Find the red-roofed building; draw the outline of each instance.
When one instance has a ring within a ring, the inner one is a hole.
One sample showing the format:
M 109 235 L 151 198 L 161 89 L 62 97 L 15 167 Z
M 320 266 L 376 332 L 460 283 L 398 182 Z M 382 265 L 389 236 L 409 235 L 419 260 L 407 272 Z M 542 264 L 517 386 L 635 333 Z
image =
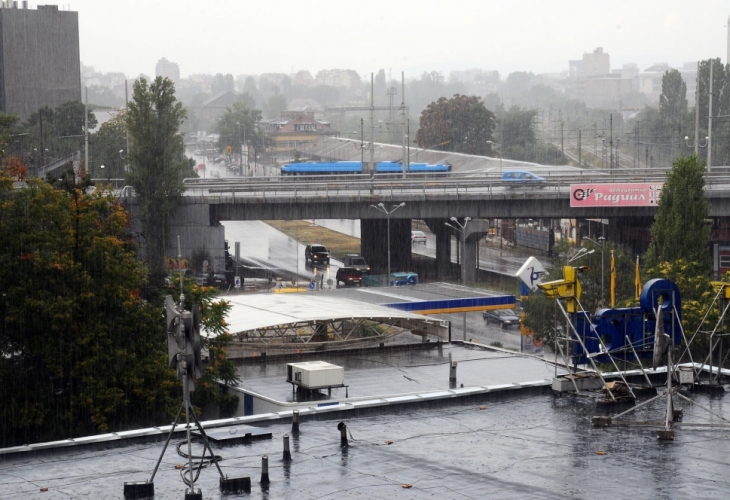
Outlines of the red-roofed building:
M 259 123 L 260 130 L 266 135 L 267 152 L 273 156 L 287 156 L 304 142 L 315 141 L 323 136 L 338 136 L 339 132 L 331 128 L 330 123 L 315 119 L 313 111 L 283 111 L 280 118 L 264 120 Z

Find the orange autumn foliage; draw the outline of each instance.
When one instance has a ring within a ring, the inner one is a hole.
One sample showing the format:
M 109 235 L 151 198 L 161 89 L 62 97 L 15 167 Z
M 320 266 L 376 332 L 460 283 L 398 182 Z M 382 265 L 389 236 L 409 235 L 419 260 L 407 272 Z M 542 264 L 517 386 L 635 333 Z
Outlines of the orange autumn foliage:
M 28 167 L 18 158 L 14 156 L 6 156 L 3 161 L 3 166 L 8 176 L 18 181 L 22 181 L 26 178 L 28 171 Z

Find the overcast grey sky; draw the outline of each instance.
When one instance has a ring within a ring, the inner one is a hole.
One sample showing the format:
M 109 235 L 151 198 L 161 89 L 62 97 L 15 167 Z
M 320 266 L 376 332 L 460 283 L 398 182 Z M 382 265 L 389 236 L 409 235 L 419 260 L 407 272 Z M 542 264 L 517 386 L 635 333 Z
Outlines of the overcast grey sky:
M 299 0 L 79 0 L 59 6 L 79 12 L 82 63 L 103 72 L 122 71 L 130 78 L 142 73 L 153 75 L 157 60 L 164 57 L 179 64 L 183 78 L 195 73 L 255 74 L 308 69 L 314 76 L 319 69 L 353 69 L 364 75 L 382 68 L 393 71 L 394 78 L 405 70 L 407 78 L 419 76 L 423 71 L 442 71 L 475 68 L 499 70 L 503 78 L 512 71 L 557 72 L 567 69 L 568 62 L 600 46 L 610 54 L 612 69 L 633 61 L 643 69 L 655 62 L 666 62 L 675 67 L 700 59 L 727 56 L 727 25 L 730 3 L 726 0 L 614 0 L 610 2 L 590 0 L 413 0 L 369 0 L 365 1 Z

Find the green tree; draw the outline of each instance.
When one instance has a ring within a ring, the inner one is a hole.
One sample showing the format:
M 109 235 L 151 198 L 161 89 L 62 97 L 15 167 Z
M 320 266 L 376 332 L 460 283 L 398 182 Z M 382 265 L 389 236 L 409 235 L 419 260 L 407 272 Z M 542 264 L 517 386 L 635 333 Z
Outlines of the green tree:
M 671 171 L 667 173 L 666 180 L 659 197 L 658 208 L 651 230 L 652 242 L 647 257 L 647 263 L 651 268 L 662 262 L 673 262 L 682 260 L 689 265 L 692 273 L 696 275 L 709 275 L 711 264 L 708 244 L 710 231 L 710 227 L 705 221 L 709 216 L 710 204 L 704 195 L 704 164 L 697 161 L 697 157 L 693 154 L 689 157 L 681 157 L 674 162 Z
M 240 154 L 242 151 L 242 145 L 245 144 L 257 149 L 262 143 L 262 139 L 261 134 L 256 125 L 262 118 L 260 110 L 251 108 L 242 102 L 235 102 L 232 107 L 227 107 L 226 110 L 216 123 L 216 131 L 220 136 L 218 143 L 218 148 L 220 152 L 224 151 L 227 146 L 231 146 L 233 153 Z
M 128 154 L 126 150 L 126 125 L 124 112 L 120 111 L 114 115 L 111 119 L 102 124 L 97 132 L 90 136 L 90 163 L 97 166 L 104 165 L 104 171 L 102 176 L 97 169 L 93 171 L 93 177 L 97 178 L 105 176 L 118 179 L 123 178 L 125 173 L 124 168 L 126 161 L 125 159 Z
M 233 92 L 235 87 L 234 77 L 230 74 L 224 75 L 218 72 L 214 77 L 211 83 L 211 93 L 214 95 L 224 91 L 228 91 Z
M 80 101 L 68 101 L 53 109 L 45 106 L 31 114 L 21 128 L 21 132 L 27 134 L 24 139 L 30 151 L 30 163 L 34 166 L 38 166 L 42 163 L 47 163 L 81 149 L 83 142 L 85 115 L 85 107 Z M 93 111 L 89 111 L 88 122 L 89 129 L 96 127 L 97 121 Z
M 491 148 L 487 141 L 491 141 L 496 121 L 494 114 L 486 108 L 479 97 L 455 94 L 452 99 L 441 98 L 430 104 L 421 114 L 419 122 L 419 128 L 416 134 L 416 142 L 420 147 L 478 155 L 492 154 Z
M 263 110 L 266 117 L 271 118 L 278 118 L 282 115 L 280 114 L 287 109 L 287 102 L 286 98 L 283 94 L 279 94 L 270 97 L 266 102 Z
M 130 136 L 130 149 L 129 154 L 130 170 L 127 175 L 128 182 L 133 186 L 138 196 L 139 215 L 146 244 L 150 285 L 157 289 L 163 285 L 166 274 L 164 263 L 170 221 L 177 209 L 178 203 L 183 191 L 183 179 L 190 174 L 193 162 L 184 156 L 184 142 L 178 131 L 185 118 L 184 108 L 175 98 L 174 82 L 167 78 L 157 77 L 150 85 L 144 78 L 136 81 L 126 117 L 126 123 Z
M 111 194 L 88 194 L 68 183 L 63 189 L 54 189 L 47 183 L 30 180 L 26 189 L 13 189 L 7 177 L 1 177 L 0 185 L 0 281 L 4 285 L 0 299 L 0 393 L 0 429 L 2 446 L 34 442 L 155 424 L 169 419 L 176 406 L 172 396 L 177 386 L 172 370 L 167 369 L 164 323 L 160 320 L 160 308 L 142 299 L 140 293 L 146 278 L 146 269 L 136 258 L 133 242 L 127 233 L 128 215 Z
M 681 73 L 675 69 L 666 71 L 662 79 L 662 92 L 659 99 L 659 109 L 663 119 L 670 123 L 677 123 L 681 121 L 687 113 L 686 84 L 682 78 Z

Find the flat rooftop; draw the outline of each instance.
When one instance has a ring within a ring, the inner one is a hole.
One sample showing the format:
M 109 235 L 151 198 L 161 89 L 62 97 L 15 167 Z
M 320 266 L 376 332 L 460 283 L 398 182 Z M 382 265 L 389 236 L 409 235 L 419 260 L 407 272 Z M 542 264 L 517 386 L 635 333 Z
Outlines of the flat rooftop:
M 350 387 L 332 389 L 331 397 L 323 390 L 311 400 L 346 402 L 350 399 L 369 399 L 408 394 L 449 390 L 449 358 L 457 362 L 457 387 L 483 387 L 517 383 L 543 382 L 548 386 L 556 370 L 555 366 L 536 358 L 508 352 L 466 347 L 456 344 L 443 344 L 439 350 L 432 342 L 427 350 L 422 348 L 378 352 L 375 348 L 358 354 L 318 353 L 315 358 L 310 355 L 302 359 L 325 361 L 345 368 L 345 384 Z M 286 382 L 286 364 L 296 360 L 288 359 L 280 361 L 269 361 L 265 363 L 239 365 L 240 387 L 277 401 L 288 402 L 297 401 L 292 390 L 292 385 Z M 565 373 L 564 369 L 558 367 L 557 374 Z
M 400 407 L 382 412 L 320 420 L 302 419 L 300 435 L 291 437 L 292 463 L 282 462 L 282 437 L 292 429 L 288 420 L 259 422 L 274 435 L 271 439 L 213 449 L 224 458 L 220 466 L 229 477 L 251 476 L 251 495 L 232 495 L 225 498 L 291 498 L 314 499 L 365 498 L 455 498 L 478 499 L 531 498 L 544 499 L 589 498 L 724 498 L 729 488 L 730 443 L 726 431 L 703 429 L 677 429 L 674 442 L 657 442 L 654 428 L 613 427 L 593 429 L 590 418 L 598 411 L 590 398 L 546 395 L 494 399 L 486 395 L 479 399 L 452 402 L 441 407 Z M 52 456 L 8 456 L 0 469 L 1 497 L 30 499 L 65 498 L 121 499 L 124 481 L 142 481 L 149 477 L 164 443 L 158 442 L 96 451 L 62 450 Z M 183 498 L 183 486 L 175 466 L 185 461 L 175 453 L 176 436 L 164 457 L 155 480 L 156 500 Z M 215 467 L 204 468 L 196 485 L 206 498 L 221 498 Z M 730 409 L 726 398 L 692 395 L 700 403 L 727 416 Z M 265 489 L 259 484 L 261 455 L 268 455 L 271 484 Z M 685 421 L 708 421 L 707 413 L 684 403 Z M 638 418 L 657 420 L 664 414 L 662 403 L 639 412 Z M 351 437 L 348 448 L 341 448 L 337 422 L 346 421 Z

